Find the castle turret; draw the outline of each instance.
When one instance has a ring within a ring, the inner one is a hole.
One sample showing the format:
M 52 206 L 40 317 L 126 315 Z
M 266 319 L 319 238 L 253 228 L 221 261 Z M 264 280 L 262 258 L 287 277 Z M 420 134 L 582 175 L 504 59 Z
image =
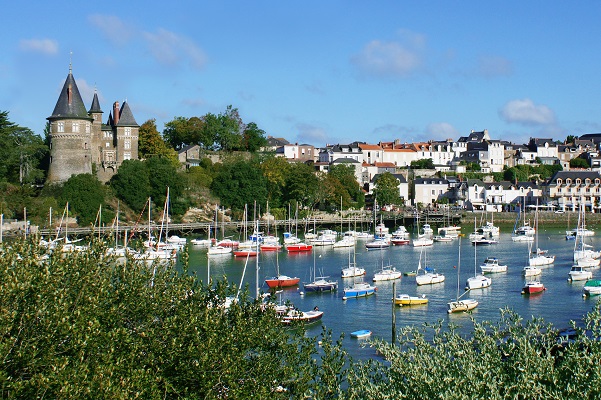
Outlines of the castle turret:
M 69 73 L 60 94 L 52 115 L 46 119 L 50 122 L 50 162 L 48 178 L 48 182 L 60 182 L 65 181 L 73 175 L 92 172 L 91 162 L 92 125 L 93 119 L 87 112 L 70 68 Z

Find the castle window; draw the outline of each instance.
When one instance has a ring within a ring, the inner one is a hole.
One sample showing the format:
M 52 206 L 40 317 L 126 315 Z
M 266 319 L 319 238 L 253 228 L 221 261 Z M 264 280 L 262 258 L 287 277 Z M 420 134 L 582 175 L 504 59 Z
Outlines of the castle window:
M 88 147 L 88 143 L 86 142 L 84 142 L 84 149 L 86 149 L 87 151 Z
M 125 136 L 131 136 L 131 127 L 125 127 Z
M 131 158 L 131 153 L 127 152 L 124 152 L 123 156 L 124 160 L 130 160 Z
M 106 148 L 109 148 L 110 146 L 110 142 L 106 142 L 105 145 Z
M 88 122 L 86 122 L 86 133 L 90 133 L 91 131 L 91 124 Z
M 131 141 L 129 140 L 125 140 L 124 143 L 124 148 L 127 149 L 131 149 Z
M 60 133 L 64 132 L 64 122 L 58 122 L 57 125 L 57 132 L 62 132 Z
M 79 123 L 75 122 L 73 122 L 72 125 L 72 132 L 77 133 L 75 132 L 79 132 Z

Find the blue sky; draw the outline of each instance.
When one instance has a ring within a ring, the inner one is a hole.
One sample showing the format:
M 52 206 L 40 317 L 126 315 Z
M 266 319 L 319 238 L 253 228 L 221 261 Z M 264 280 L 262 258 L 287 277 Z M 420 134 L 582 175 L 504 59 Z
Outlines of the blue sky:
M 139 125 L 154 117 L 160 130 L 176 116 L 190 117 L 223 112 L 229 104 L 238 109 L 244 122 L 254 122 L 269 135 L 316 146 L 360 140 L 372 143 L 397 139 L 408 142 L 432 139 L 458 138 L 474 130 L 488 129 L 493 138 L 522 143 L 532 136 L 563 140 L 567 135 L 600 132 L 601 2 L 497 1 L 267 1 L 79 2 L 71 1 L 33 2 L 28 0 L 3 4 L 0 69 L 0 110 L 10 112 L 9 119 L 42 135 L 46 118 L 51 115 L 72 60 L 73 73 L 87 108 L 97 88 L 105 121 L 113 102 L 127 100 Z

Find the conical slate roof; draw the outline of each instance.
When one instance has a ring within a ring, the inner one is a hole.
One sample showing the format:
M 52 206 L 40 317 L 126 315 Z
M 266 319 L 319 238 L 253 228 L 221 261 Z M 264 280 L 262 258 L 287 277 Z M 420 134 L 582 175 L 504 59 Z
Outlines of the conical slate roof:
M 135 119 L 127 102 L 125 101 L 122 106 L 120 110 L 119 120 L 118 121 L 117 126 L 130 126 L 137 127 L 139 126 L 135 120 Z
M 87 112 L 74 78 L 70 70 L 52 114 L 48 119 L 61 118 L 72 118 L 91 119 Z
M 89 111 L 89 113 L 102 113 L 103 111 L 101 110 L 97 94 L 95 91 L 91 107 Z

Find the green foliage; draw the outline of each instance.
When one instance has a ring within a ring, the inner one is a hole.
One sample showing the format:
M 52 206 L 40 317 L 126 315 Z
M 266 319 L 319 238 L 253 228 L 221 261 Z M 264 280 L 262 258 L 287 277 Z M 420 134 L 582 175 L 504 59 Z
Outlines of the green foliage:
M 255 152 L 259 150 L 263 147 L 267 145 L 267 140 L 265 137 L 265 131 L 259 128 L 256 123 L 252 122 L 247 124 L 244 130 L 243 135 L 243 148 L 250 152 Z
M 117 174 L 112 177 L 110 181 L 110 185 L 119 199 L 123 201 L 135 211 L 139 212 L 143 210 L 150 194 L 150 180 L 147 165 L 143 161 L 135 160 L 125 160 L 119 168 Z
M 157 157 L 152 157 L 145 161 L 148 171 L 149 191 L 148 196 L 152 198 L 153 202 L 161 205 L 165 202 L 167 194 L 167 188 L 169 188 L 172 205 L 176 204 L 176 200 L 182 195 L 183 189 L 182 182 L 177 173 L 176 169 L 168 159 Z M 181 210 L 171 209 L 172 214 L 181 214 Z
M 155 119 L 150 119 L 142 124 L 139 129 L 139 137 L 138 148 L 139 158 L 143 159 L 155 156 L 167 157 L 171 159 L 174 155 L 173 149 L 164 141 L 157 129 Z
M 416 160 L 412 161 L 410 165 L 413 169 L 435 169 L 432 158 L 426 158 L 428 159 L 424 159 Z
M 336 178 L 340 182 L 347 192 L 349 196 L 349 201 L 345 203 L 343 200 L 343 208 L 347 209 L 351 207 L 358 209 L 362 208 L 365 204 L 365 195 L 355 176 L 355 168 L 351 165 L 338 164 L 331 167 L 328 174 Z
M 499 324 L 473 322 L 474 327 L 471 335 L 465 336 L 459 334 L 452 325 L 449 331 L 444 331 L 440 325 L 420 328 L 412 327 L 403 328 L 398 336 L 400 344 L 394 345 L 380 341 L 375 345 L 377 352 L 387 361 L 386 365 L 376 362 L 366 363 L 352 370 L 348 378 L 350 385 L 346 398 L 352 399 L 369 398 L 440 398 L 444 399 L 477 398 L 497 399 L 512 398 L 597 398 L 601 393 L 601 375 L 597 361 L 601 353 L 599 327 L 599 303 L 587 318 L 588 335 L 581 331 L 576 342 L 568 345 L 557 342 L 558 332 L 539 318 L 525 323 L 518 315 L 508 310 L 503 310 Z M 434 333 L 434 338 L 428 341 L 430 330 Z
M 223 206 L 239 211 L 244 209 L 245 205 L 252 205 L 255 201 L 260 205 L 265 205 L 267 200 L 266 180 L 261 171 L 261 169 L 256 160 L 245 160 L 241 158 L 235 158 L 225 163 L 215 177 L 211 185 L 211 189 L 214 194 L 219 197 Z
M 255 152 L 266 144 L 265 132 L 253 122 L 245 125 L 241 118 L 237 109 L 229 105 L 226 110 L 218 115 L 208 113 L 201 117 L 192 117 L 188 119 L 184 117 L 177 117 L 165 124 L 163 135 L 168 143 L 174 148 L 179 150 L 187 145 L 197 144 L 207 150 L 220 150 L 229 152 L 236 151 L 244 151 Z
M 41 137 L 33 133 L 30 129 L 18 126 L 9 120 L 7 111 L 0 111 L 0 147 L 2 150 L 2 156 L 0 159 L 0 181 L 4 181 L 16 184 L 31 183 L 40 183 L 44 181 L 45 175 L 44 171 L 40 169 L 41 163 L 44 158 L 50 150 Z
M 4 334 L 0 336 L 0 381 L 4 398 L 203 398 L 326 398 L 337 393 L 344 375 L 340 372 L 346 360 L 339 343 L 332 344 L 328 333 L 324 332 L 323 358 L 318 369 L 316 339 L 304 337 L 303 330 L 283 330 L 279 319 L 245 294 L 226 311 L 223 307 L 224 298 L 237 290 L 219 281 L 215 287 L 205 286 L 194 276 L 180 273 L 172 266 L 147 265 L 129 260 L 125 263 L 117 263 L 101 255 L 105 252 L 96 242 L 89 251 L 61 256 L 60 251 L 42 259 L 42 249 L 19 241 L 0 258 L 0 328 Z
M 287 203 L 300 203 L 302 206 L 311 208 L 317 202 L 317 192 L 319 180 L 315 174 L 313 167 L 303 163 L 296 163 L 291 165 L 284 188 L 284 201 Z
M 590 168 L 590 166 L 587 160 L 582 158 L 574 158 L 570 160 L 570 168 Z
M 477 162 L 472 162 L 467 164 L 466 169 L 468 171 L 478 172 L 481 171 L 481 165 Z
M 195 167 L 190 167 L 186 173 L 189 188 L 190 187 L 199 187 L 210 188 L 213 179 L 209 171 L 203 167 L 197 166 L 193 166 Z
M 78 223 L 82 225 L 86 225 L 94 223 L 100 207 L 104 202 L 106 192 L 102 183 L 94 176 L 90 174 L 78 174 L 70 177 L 64 184 L 62 194 L 62 199 L 63 203 L 69 203 L 71 212 L 78 217 Z
M 398 179 L 393 176 L 390 172 L 385 172 L 385 173 L 378 175 L 374 183 L 375 187 L 373 191 L 374 196 L 377 200 L 380 205 L 399 205 L 403 204 L 399 192 L 399 183 Z
M 292 167 L 285 158 L 281 157 L 269 156 L 261 162 L 260 166 L 264 177 L 266 178 L 267 184 L 267 198 L 269 201 L 271 206 L 275 208 L 284 204 L 284 190 L 287 178 Z
M 573 144 L 578 137 L 574 135 L 567 135 L 567 136 L 564 142 L 566 144 Z

